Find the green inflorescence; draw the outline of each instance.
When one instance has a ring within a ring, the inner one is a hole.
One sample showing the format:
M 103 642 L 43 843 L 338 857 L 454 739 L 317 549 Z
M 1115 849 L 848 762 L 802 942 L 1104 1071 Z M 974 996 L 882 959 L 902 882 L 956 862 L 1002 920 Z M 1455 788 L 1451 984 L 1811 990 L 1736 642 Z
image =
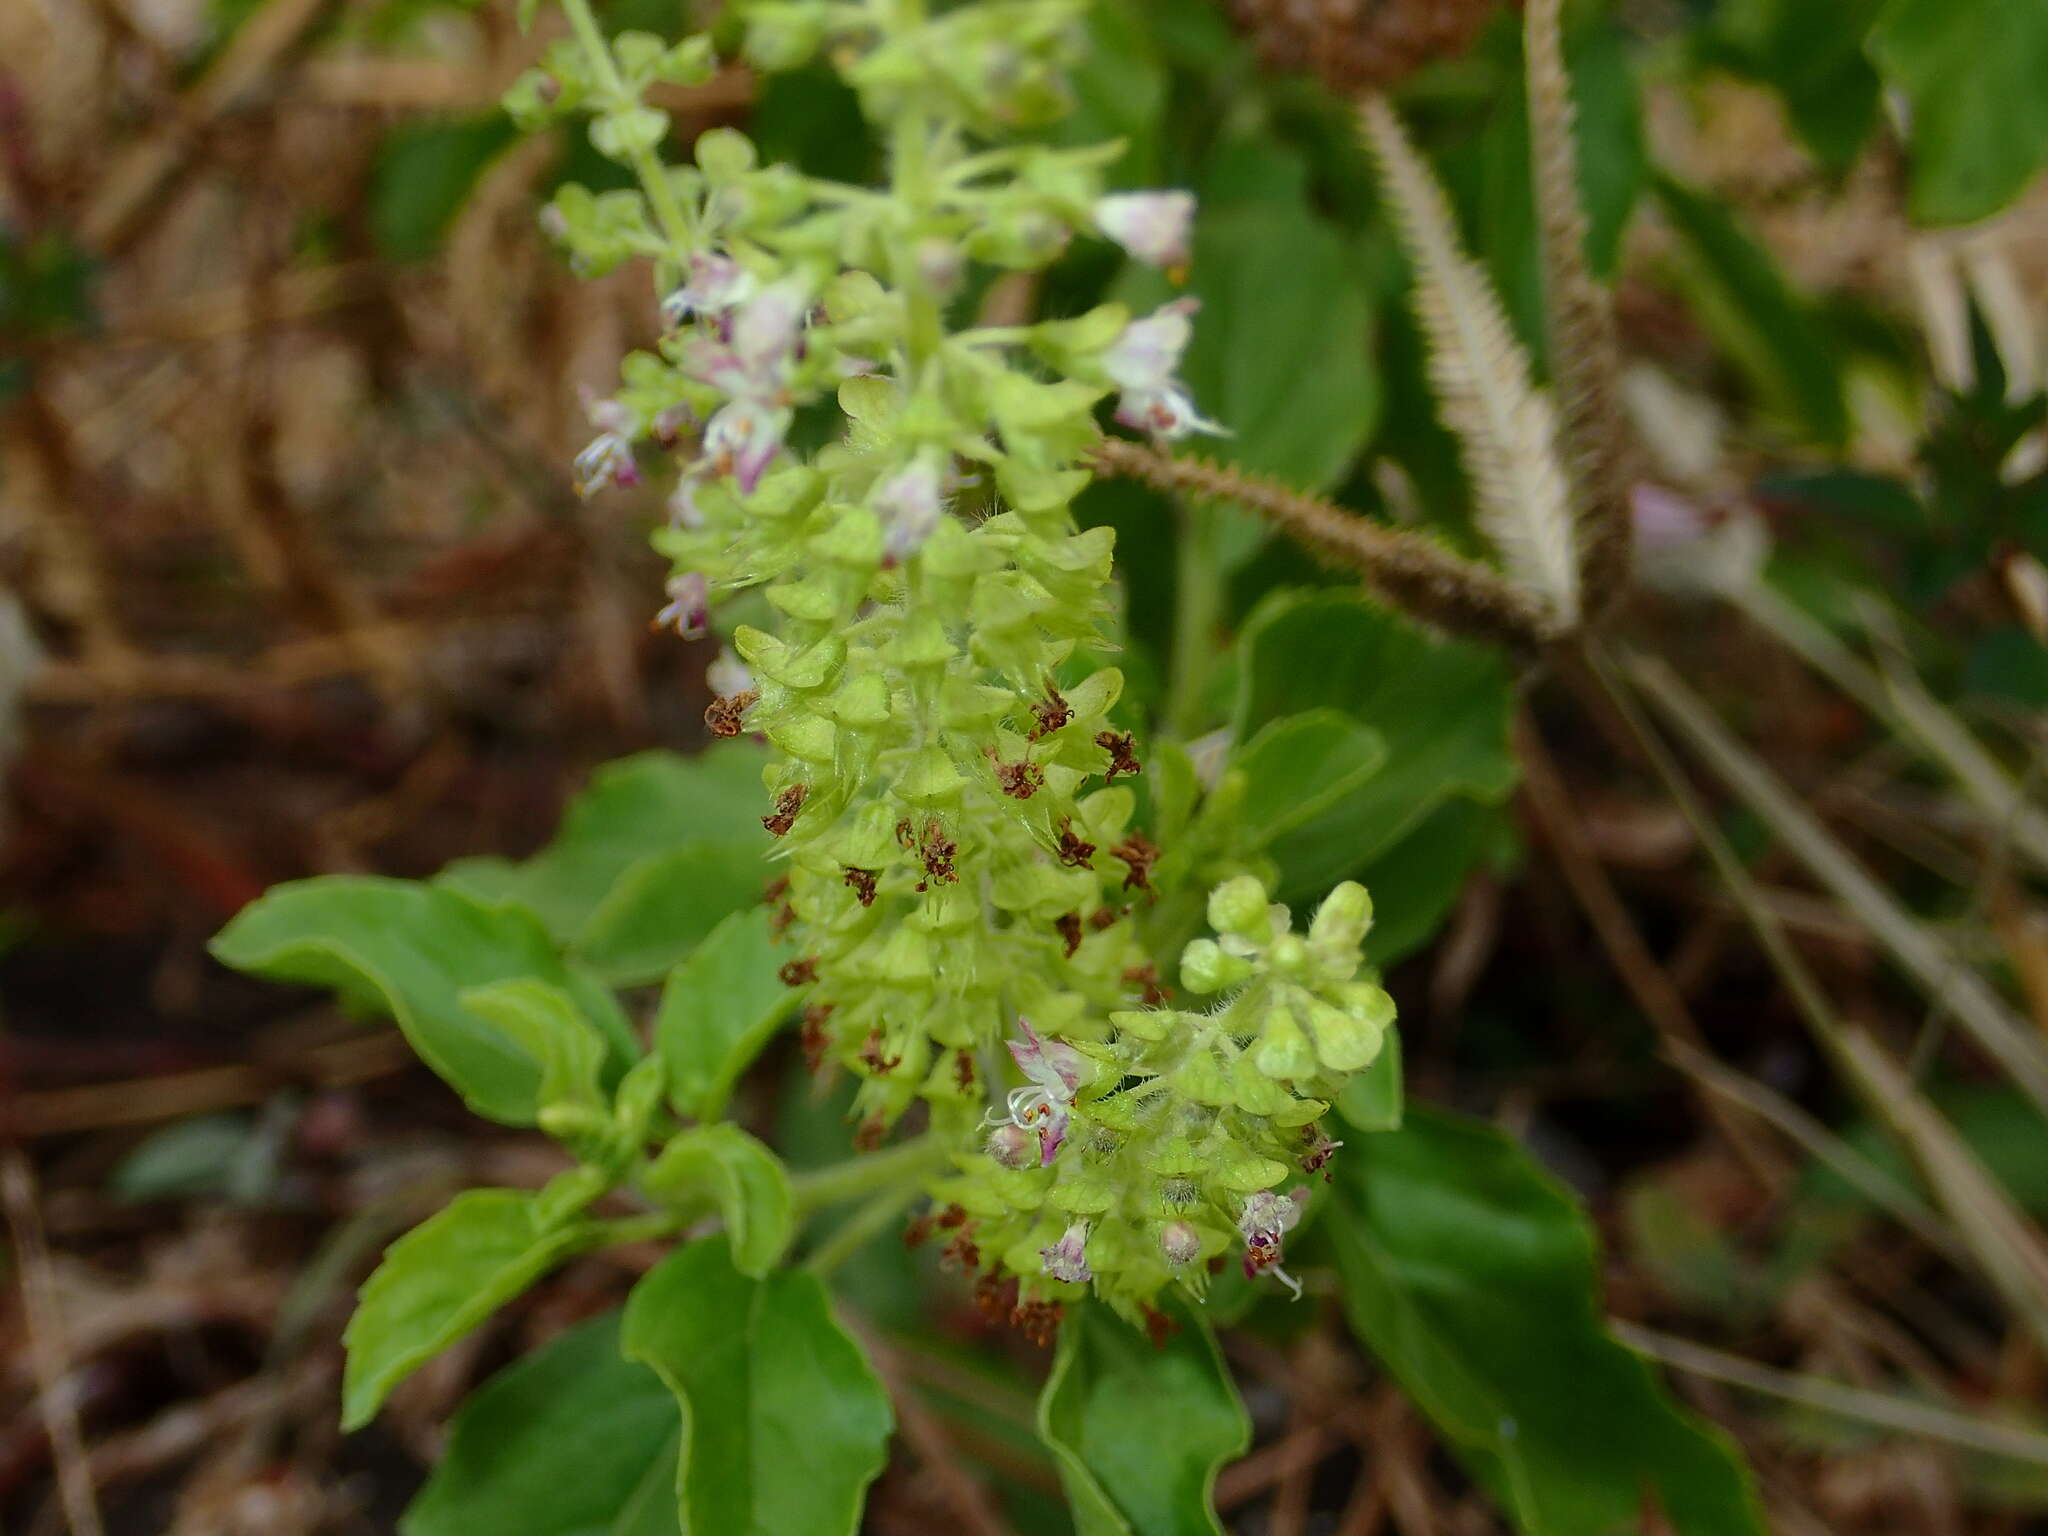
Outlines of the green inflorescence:
M 664 330 L 655 351 L 630 355 L 575 470 L 585 493 L 638 478 L 643 457 L 679 465 L 658 547 L 675 563 L 662 620 L 697 637 L 720 602 L 746 592 L 762 625 L 737 624 L 714 670 L 713 730 L 768 740 L 764 818 L 786 872 L 772 892 L 792 952 L 783 978 L 802 992 L 806 1052 L 857 1076 L 858 1143 L 874 1146 L 917 1104 L 957 1156 L 933 1191 L 955 1256 L 984 1269 L 984 1296 L 1029 1324 L 1087 1285 L 1135 1316 L 1170 1282 L 1202 1287 L 1211 1261 L 1240 1246 L 1248 1271 L 1274 1270 L 1300 1201 L 1278 1191 L 1330 1155 L 1319 1122 L 1345 1077 L 1373 1060 L 1393 1005 L 1358 969 L 1370 902 L 1356 885 L 1333 892 L 1303 939 L 1248 875 L 1218 887 L 1209 904 L 1216 937 L 1187 947 L 1180 985 L 1221 999 L 1211 1012 L 1172 1010 L 1135 921 L 1161 852 L 1136 825 L 1140 752 L 1114 717 L 1123 677 L 1097 660 L 1112 596 L 1112 534 L 1074 525 L 1100 402 L 1115 393 L 1114 419 L 1163 441 L 1210 430 L 1175 376 L 1194 305 L 1185 299 L 1135 319 L 1118 304 L 1040 324 L 976 323 L 964 313 L 989 271 L 1043 268 L 1078 234 L 1104 237 L 1169 270 L 1185 264 L 1193 199 L 1176 192 L 1106 194 L 1103 181 L 1118 146 L 1064 149 L 1022 138 L 1064 109 L 1062 71 L 1077 45 L 1078 0 L 1002 0 L 929 13 L 919 1 L 741 4 L 744 58 L 761 70 L 829 58 L 888 147 L 886 185 L 849 186 L 766 164 L 736 130 L 706 132 L 685 168 L 658 161 L 668 119 L 642 100 L 652 82 L 702 83 L 717 66 L 709 41 L 601 36 L 583 0 L 564 0 L 577 37 L 514 89 L 508 105 L 527 124 L 589 109 L 597 148 L 639 173 L 639 191 L 562 190 L 545 221 L 580 268 L 595 272 L 639 256 L 655 264 Z M 802 413 L 836 408 L 843 431 L 814 453 L 791 448 Z

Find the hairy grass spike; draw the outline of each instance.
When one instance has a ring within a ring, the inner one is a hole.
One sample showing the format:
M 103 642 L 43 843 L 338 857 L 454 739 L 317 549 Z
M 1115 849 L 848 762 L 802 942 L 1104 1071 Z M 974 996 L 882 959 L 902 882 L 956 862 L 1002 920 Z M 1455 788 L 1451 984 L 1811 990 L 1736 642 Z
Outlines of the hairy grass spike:
M 1443 190 L 1409 141 L 1392 106 L 1379 94 L 1367 94 L 1358 104 L 1362 130 L 1376 161 L 1413 269 L 1413 305 L 1428 343 L 1431 378 L 1444 420 L 1457 436 L 1478 504 L 1478 522 L 1500 553 L 1509 575 L 1541 602 L 1552 634 L 1577 629 L 1582 615 L 1579 545 L 1569 486 L 1558 456 L 1551 402 L 1532 385 L 1528 361 L 1483 270 L 1462 250 Z

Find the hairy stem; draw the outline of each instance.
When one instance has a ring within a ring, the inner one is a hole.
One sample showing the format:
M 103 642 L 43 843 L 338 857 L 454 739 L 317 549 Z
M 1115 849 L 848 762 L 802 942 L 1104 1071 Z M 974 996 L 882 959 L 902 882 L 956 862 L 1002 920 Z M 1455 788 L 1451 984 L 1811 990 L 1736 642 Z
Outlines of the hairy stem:
M 687 250 L 694 242 L 689 221 L 677 199 L 659 157 L 651 150 L 645 148 L 634 151 L 630 161 L 665 237 L 678 249 Z M 614 105 L 622 109 L 635 101 L 619 73 L 609 42 L 598 25 L 587 0 L 561 0 L 580 47 Z
M 817 1170 L 795 1174 L 790 1181 L 797 1212 L 805 1214 L 898 1185 L 913 1185 L 945 1160 L 947 1149 L 935 1136 L 924 1136 L 882 1152 L 852 1158 Z
M 1375 592 L 1411 616 L 1450 632 L 1501 641 L 1528 652 L 1540 648 L 1547 638 L 1546 616 L 1537 601 L 1482 565 L 1464 559 L 1423 536 L 1379 526 L 1332 503 L 1247 472 L 1191 457 L 1169 457 L 1136 443 L 1110 437 L 1095 448 L 1092 462 L 1098 471 L 1138 480 L 1160 490 L 1234 503 L 1267 518 L 1291 538 L 1332 563 L 1357 573 Z

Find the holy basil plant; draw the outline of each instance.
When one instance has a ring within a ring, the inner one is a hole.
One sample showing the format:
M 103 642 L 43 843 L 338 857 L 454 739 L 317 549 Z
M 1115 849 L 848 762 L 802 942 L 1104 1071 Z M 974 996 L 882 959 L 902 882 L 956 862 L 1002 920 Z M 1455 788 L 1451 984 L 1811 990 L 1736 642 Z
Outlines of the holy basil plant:
M 1217 432 L 1178 375 L 1197 307 L 1184 297 L 1137 315 L 1114 303 L 1034 324 L 976 318 L 992 274 L 1044 269 L 1078 239 L 1177 276 L 1192 252 L 1193 197 L 1107 186 L 1121 149 L 1050 136 L 1081 38 L 1082 0 L 736 4 L 730 41 L 762 73 L 831 66 L 887 154 L 882 185 L 830 181 L 762 158 L 741 132 L 712 129 L 682 166 L 659 157 L 670 127 L 648 88 L 703 83 L 720 65 L 711 37 L 605 36 L 584 0 L 562 0 L 572 32 L 507 99 L 524 127 L 589 112 L 591 142 L 638 181 L 630 190 L 562 189 L 542 221 L 580 271 L 648 264 L 661 339 L 629 357 L 573 470 L 586 496 L 657 473 L 667 480 L 668 627 L 696 641 L 726 607 L 706 755 L 639 757 L 606 769 L 536 858 L 463 861 L 429 882 L 328 878 L 273 889 L 218 937 L 221 960 L 386 1014 L 477 1115 L 558 1141 L 571 1163 L 544 1189 L 471 1189 L 388 1248 L 348 1326 L 343 1421 L 363 1426 L 405 1377 L 559 1265 L 609 1244 L 671 1244 L 624 1305 L 502 1371 L 469 1404 L 403 1529 L 430 1533 L 849 1533 L 889 1452 L 893 1408 L 856 1325 L 826 1283 L 907 1216 L 992 1322 L 1056 1347 L 1037 1427 L 1083 1532 L 1213 1532 L 1213 1478 L 1247 1443 L 1247 1423 L 1210 1327 L 1212 1281 L 1276 1304 L 1331 1283 L 1289 1251 L 1324 1226 L 1358 1329 L 1531 1531 L 1656 1499 L 1686 1533 L 1756 1530 L 1741 1471 L 1598 1327 L 1577 1217 L 1502 1144 L 1476 1158 L 1432 1126 L 1403 1128 L 1393 1003 L 1369 961 L 1375 914 L 1360 872 L 1404 893 L 1403 946 L 1428 932 L 1513 779 L 1502 663 L 1341 593 L 1277 598 L 1244 627 L 1231 746 L 1152 739 L 1126 694 L 1110 530 L 1076 524 L 1106 415 L 1160 445 Z M 794 1057 L 843 1092 L 850 1155 L 803 1167 L 728 1117 L 742 1088 Z M 1576 1460 L 1552 1452 L 1567 1418 L 1534 1402 L 1585 1368 L 1626 1383 L 1632 1429 Z M 1513 1283 L 1488 1282 L 1490 1207 L 1519 1175 L 1537 1191 L 1514 1209 Z M 1361 1171 L 1328 1184 L 1346 1138 Z

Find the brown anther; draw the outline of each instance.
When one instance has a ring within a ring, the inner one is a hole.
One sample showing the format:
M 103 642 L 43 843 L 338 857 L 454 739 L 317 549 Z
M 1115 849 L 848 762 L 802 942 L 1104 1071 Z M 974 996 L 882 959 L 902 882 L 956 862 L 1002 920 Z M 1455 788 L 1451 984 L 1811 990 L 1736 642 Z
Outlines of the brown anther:
M 1333 1177 L 1327 1166 L 1332 1162 L 1340 1144 L 1330 1139 L 1318 1125 L 1310 1125 L 1303 1128 L 1303 1136 L 1308 1148 L 1301 1159 L 1304 1172 L 1311 1175 L 1321 1172 L 1325 1182 L 1331 1182 Z
M 843 868 L 843 882 L 855 892 L 860 905 L 864 908 L 872 906 L 876 898 L 877 872 L 872 870 L 847 866 Z
M 762 903 L 772 904 L 779 902 L 789 891 L 791 882 L 787 874 L 775 878 L 764 885 L 761 895 Z
M 1141 1304 L 1146 1334 L 1155 1349 L 1163 1349 L 1169 1340 L 1180 1331 L 1180 1324 L 1165 1313 L 1149 1305 Z
M 741 734 L 743 713 L 759 699 L 755 690 L 746 690 L 730 696 L 717 697 L 706 707 L 704 718 L 707 727 L 716 738 L 731 738 Z
M 811 1004 L 803 1010 L 800 1040 L 807 1068 L 814 1074 L 819 1070 L 831 1043 L 825 1024 L 837 1005 L 830 1003 Z
M 798 783 L 783 790 L 776 799 L 774 813 L 762 818 L 763 827 L 776 837 L 785 836 L 791 829 L 808 795 L 808 785 Z
M 1082 921 L 1078 912 L 1070 912 L 1060 916 L 1054 920 L 1054 927 L 1064 941 L 1064 957 L 1071 959 L 1077 951 L 1082 940 Z
M 1055 851 L 1058 861 L 1063 865 L 1076 868 L 1087 868 L 1097 846 L 1083 840 L 1073 831 L 1071 818 L 1063 818 L 1060 825 L 1060 839 Z
M 1120 843 L 1109 850 L 1112 856 L 1125 863 L 1129 871 L 1123 883 L 1123 889 L 1151 890 L 1149 874 L 1151 868 L 1161 855 L 1161 849 L 1140 832 L 1133 831 Z
M 1036 722 L 1027 735 L 1027 740 L 1036 741 L 1068 724 L 1072 718 L 1072 710 L 1052 682 L 1046 679 L 1044 699 L 1031 705 L 1031 710 Z
M 1043 770 L 1027 760 L 1009 763 L 996 759 L 993 766 L 1001 793 L 1020 800 L 1030 798 L 1044 783 Z
M 942 1268 L 950 1271 L 972 1273 L 980 1267 L 981 1257 L 978 1246 L 967 1232 L 963 1231 L 954 1237 L 941 1252 L 940 1263 Z
M 1089 926 L 1096 931 L 1104 931 L 1114 925 L 1120 915 L 1116 909 L 1108 906 L 1101 906 L 1091 913 L 1088 919 Z
M 817 957 L 806 956 L 786 963 L 777 970 L 780 979 L 786 986 L 799 987 L 813 983 L 817 978 Z
M 1136 775 L 1141 772 L 1141 766 L 1136 758 L 1132 734 L 1106 730 L 1096 734 L 1095 744 L 1109 753 L 1111 761 L 1104 775 L 1106 781 L 1113 780 L 1121 774 Z
M 927 820 L 919 840 L 918 850 L 929 880 L 941 884 L 957 883 L 958 876 L 954 861 L 958 848 L 957 842 L 946 836 L 943 823 L 935 817 Z
M 1158 1006 L 1170 1000 L 1172 993 L 1161 981 L 1155 966 L 1150 963 L 1127 969 L 1122 974 L 1122 979 L 1126 984 L 1143 988 L 1141 1003 L 1148 1007 Z
M 1015 1278 L 993 1270 L 982 1275 L 975 1285 L 974 1298 L 977 1308 L 992 1325 L 1006 1322 L 1017 1307 L 1018 1283 Z
M 968 1222 L 968 1214 L 964 1208 L 956 1203 L 947 1205 L 938 1215 L 936 1219 L 937 1224 L 941 1229 L 952 1230 L 964 1227 Z
M 880 1113 L 868 1117 L 859 1124 L 853 1136 L 853 1147 L 858 1152 L 871 1152 L 879 1148 L 888 1134 L 889 1126 L 887 1121 Z
M 1053 1344 L 1064 1315 L 1064 1307 L 1061 1303 L 1035 1300 L 1021 1303 L 1011 1312 L 1011 1322 L 1029 1341 L 1041 1347 Z
M 935 1224 L 933 1215 L 928 1208 L 912 1219 L 906 1226 L 902 1235 L 903 1244 L 907 1248 L 917 1248 L 930 1238 Z
M 954 1065 L 954 1076 L 957 1087 L 964 1093 L 971 1092 L 977 1080 L 977 1074 L 974 1059 L 970 1052 L 964 1049 L 956 1051 Z
M 902 1063 L 901 1055 L 884 1055 L 884 1037 L 880 1027 L 871 1028 L 861 1047 L 857 1058 L 877 1075 L 885 1075 Z
M 907 850 L 915 849 L 916 841 L 912 824 L 908 817 L 900 820 L 895 824 L 894 835 L 899 845 Z

